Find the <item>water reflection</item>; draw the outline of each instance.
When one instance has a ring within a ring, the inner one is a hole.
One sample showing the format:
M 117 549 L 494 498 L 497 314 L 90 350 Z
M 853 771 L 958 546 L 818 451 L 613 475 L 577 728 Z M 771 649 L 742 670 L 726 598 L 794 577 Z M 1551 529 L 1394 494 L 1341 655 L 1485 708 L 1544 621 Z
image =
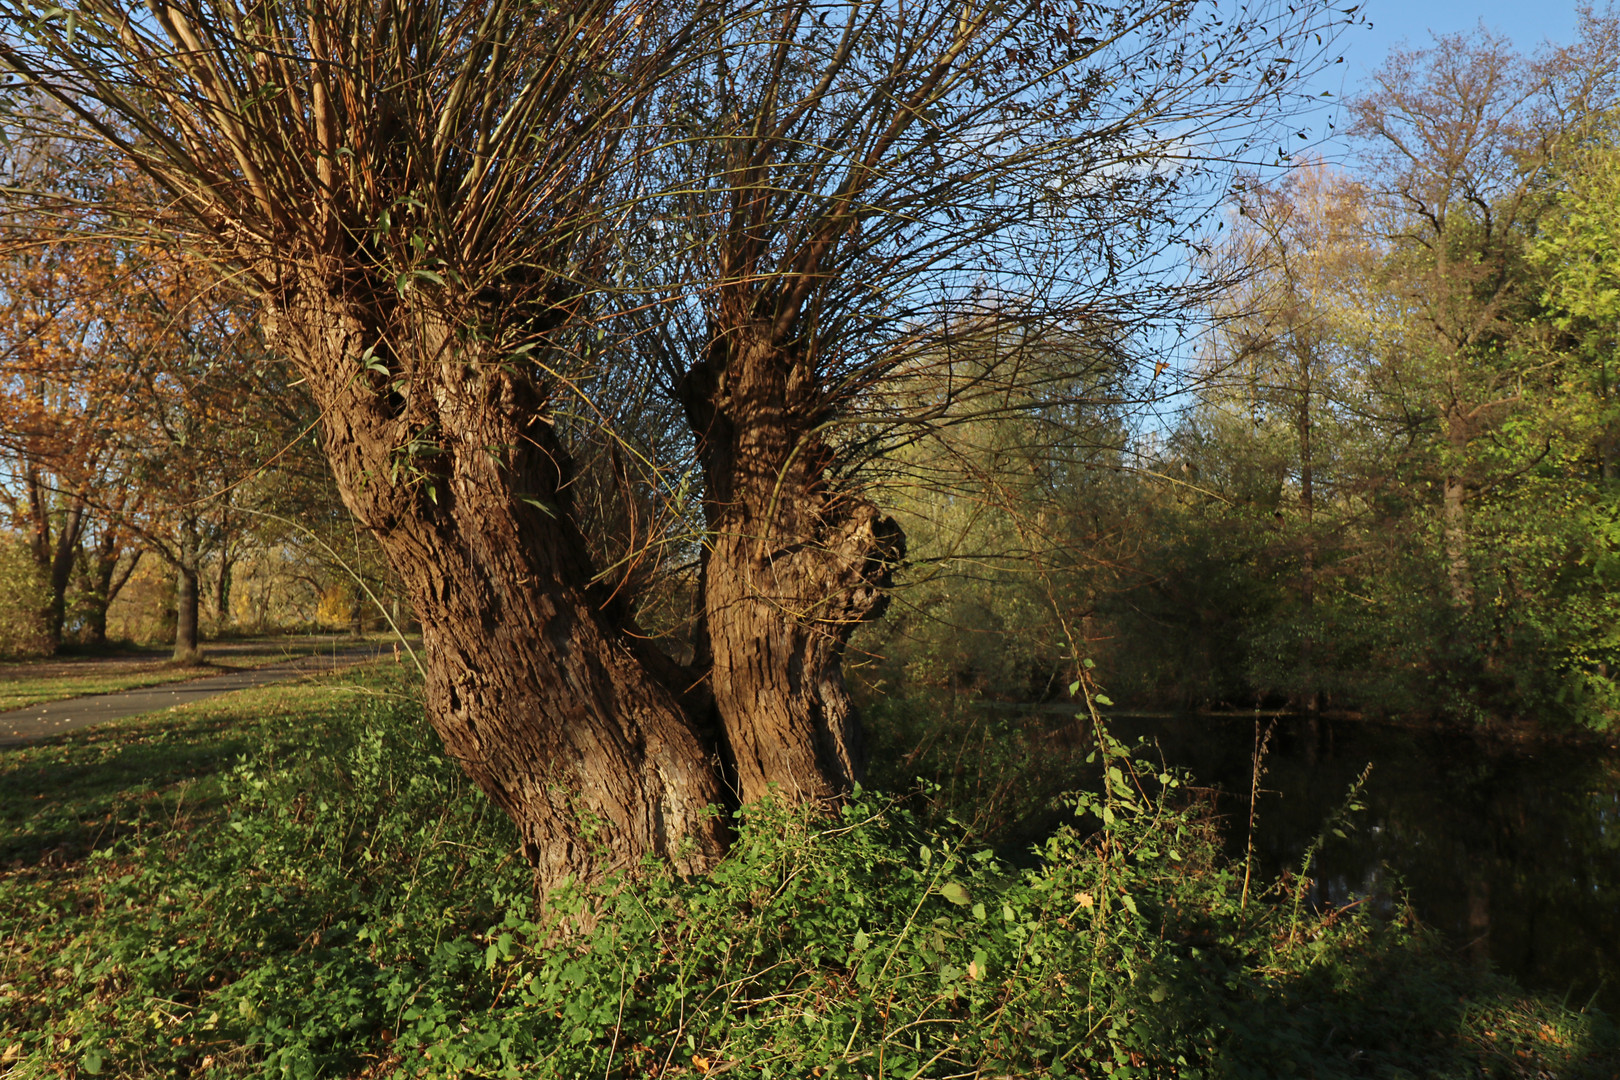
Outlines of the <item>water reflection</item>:
M 1362 898 L 1387 905 L 1399 889 L 1426 923 L 1445 932 L 1467 955 L 1578 1006 L 1593 998 L 1610 1014 L 1620 1014 L 1620 752 L 1557 746 L 1528 748 L 1468 737 L 1362 723 L 1299 717 L 1279 719 L 1269 748 L 1254 840 L 1258 866 L 1270 878 L 1295 866 L 1366 765 L 1374 764 L 1360 800 L 1365 806 L 1343 838 L 1327 837 L 1314 872 L 1316 903 L 1340 905 Z M 1198 782 L 1221 788 L 1218 804 L 1229 820 L 1228 844 L 1237 857 L 1244 849 L 1255 720 L 1184 716 L 1176 719 L 1120 718 L 1114 724 L 1117 735 L 1155 739 L 1169 763 L 1187 767 Z

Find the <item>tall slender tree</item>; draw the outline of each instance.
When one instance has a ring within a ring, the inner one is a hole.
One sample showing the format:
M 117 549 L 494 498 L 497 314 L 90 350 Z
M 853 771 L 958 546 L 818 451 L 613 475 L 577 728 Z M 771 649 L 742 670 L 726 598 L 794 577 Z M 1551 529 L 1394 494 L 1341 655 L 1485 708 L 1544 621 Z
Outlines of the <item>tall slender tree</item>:
M 1534 461 L 1483 463 L 1479 450 L 1526 401 L 1525 387 L 1545 365 L 1525 335 L 1540 302 L 1541 287 L 1528 266 L 1528 245 L 1551 202 L 1548 168 L 1565 145 L 1581 136 L 1586 118 L 1612 107 L 1620 90 L 1620 19 L 1587 11 L 1578 42 L 1531 59 L 1516 53 L 1506 40 L 1486 34 L 1438 37 L 1430 48 L 1394 52 L 1355 104 L 1355 133 L 1365 141 L 1372 168 L 1368 186 L 1381 197 L 1384 215 L 1380 225 L 1391 251 L 1386 270 L 1391 291 L 1404 304 L 1402 357 L 1386 356 L 1386 366 L 1404 366 L 1407 383 L 1427 396 L 1413 416 L 1431 419 L 1442 434 L 1439 465 L 1440 515 L 1451 601 L 1460 611 L 1473 607 L 1475 596 L 1470 510 L 1479 493 Z

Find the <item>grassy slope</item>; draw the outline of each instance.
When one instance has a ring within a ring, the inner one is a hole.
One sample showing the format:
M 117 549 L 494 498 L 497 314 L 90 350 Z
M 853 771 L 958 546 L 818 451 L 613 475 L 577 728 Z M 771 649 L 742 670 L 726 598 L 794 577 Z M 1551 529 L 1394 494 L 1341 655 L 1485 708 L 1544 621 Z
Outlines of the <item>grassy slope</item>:
M 412 689 L 392 667 L 232 696 L 0 753 L 0 1076 L 41 1077 L 693 1076 L 724 1071 L 741 1076 L 1495 1076 L 1611 1077 L 1620 1073 L 1620 1047 L 1605 1020 L 1521 997 L 1509 985 L 1460 969 L 1423 933 L 1362 918 L 1289 918 L 1287 905 L 1237 907 L 1233 879 L 1195 819 L 1161 803 L 1115 804 L 1116 826 L 1090 838 L 1060 832 L 1031 871 L 1012 871 L 957 835 L 920 829 L 897 806 L 860 799 L 831 822 L 766 808 L 744 823 L 735 853 L 711 879 L 678 884 L 655 875 L 590 902 L 605 912 L 590 932 L 559 943 L 536 913 L 506 825 L 424 736 Z

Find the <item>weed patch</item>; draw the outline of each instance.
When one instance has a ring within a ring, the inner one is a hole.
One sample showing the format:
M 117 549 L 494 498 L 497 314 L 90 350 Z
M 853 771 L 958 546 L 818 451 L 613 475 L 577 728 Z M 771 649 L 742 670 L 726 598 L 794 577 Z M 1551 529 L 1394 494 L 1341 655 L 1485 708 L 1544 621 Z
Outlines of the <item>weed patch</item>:
M 653 867 L 557 895 L 540 911 L 508 824 L 441 754 L 401 676 L 370 671 L 356 685 L 273 688 L 3 754 L 8 869 L 0 877 L 0 1047 L 5 1077 L 682 1077 L 1102 1077 L 1612 1076 L 1620 1066 L 1616 1036 L 1604 1017 L 1538 1001 L 1463 966 L 1409 918 L 1379 919 L 1361 910 L 1315 915 L 1289 904 L 1296 883 L 1275 886 L 1273 902 L 1241 902 L 1241 880 L 1176 778 L 1126 757 L 1109 757 L 1105 793 L 1073 796 L 1069 819 L 1014 868 L 954 823 L 915 818 L 906 801 L 862 793 L 831 815 L 758 804 L 741 817 L 734 851 L 710 876 L 679 881 Z

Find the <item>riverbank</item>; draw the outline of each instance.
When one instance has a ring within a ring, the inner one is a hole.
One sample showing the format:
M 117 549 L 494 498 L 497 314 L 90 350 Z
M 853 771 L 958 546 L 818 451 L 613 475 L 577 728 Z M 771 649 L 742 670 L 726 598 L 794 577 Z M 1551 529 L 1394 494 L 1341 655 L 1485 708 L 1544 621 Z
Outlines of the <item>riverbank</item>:
M 1312 851 L 1310 902 L 1324 909 L 1367 902 L 1386 915 L 1410 908 L 1467 962 L 1493 967 L 1563 1001 L 1596 1000 L 1620 1013 L 1620 849 L 1613 844 L 1614 821 L 1620 820 L 1620 752 L 1590 739 L 1507 740 L 1473 729 L 1303 716 L 1150 713 L 1108 707 L 1104 718 L 1116 738 L 1144 742 L 1153 758 L 1198 785 L 1197 804 L 1218 824 L 1228 859 L 1252 858 L 1255 871 L 1268 879 L 1300 874 L 1301 861 Z M 1095 732 L 1069 705 L 1016 708 L 955 707 L 951 703 L 874 697 L 866 702 L 876 781 L 894 789 L 920 780 L 929 785 L 931 821 L 961 820 L 1012 859 L 1021 856 L 1070 818 L 1062 793 L 1099 784 Z M 1354 785 L 1361 810 L 1338 816 Z
M 1471 721 L 1441 714 L 1398 714 L 1347 709 L 1324 709 L 1313 713 L 1289 708 L 1239 709 L 1202 707 L 1181 709 L 1107 708 L 1107 718 L 1123 720 L 1176 720 L 1192 716 L 1217 721 L 1309 720 L 1374 725 L 1413 731 L 1436 731 L 1524 746 L 1544 745 L 1595 746 L 1620 750 L 1620 722 L 1601 729 L 1571 724 L 1547 724 L 1532 716 L 1496 717 Z M 971 707 L 1012 714 L 1039 713 L 1072 717 L 1082 707 L 1073 702 L 1022 703 L 973 699 Z

